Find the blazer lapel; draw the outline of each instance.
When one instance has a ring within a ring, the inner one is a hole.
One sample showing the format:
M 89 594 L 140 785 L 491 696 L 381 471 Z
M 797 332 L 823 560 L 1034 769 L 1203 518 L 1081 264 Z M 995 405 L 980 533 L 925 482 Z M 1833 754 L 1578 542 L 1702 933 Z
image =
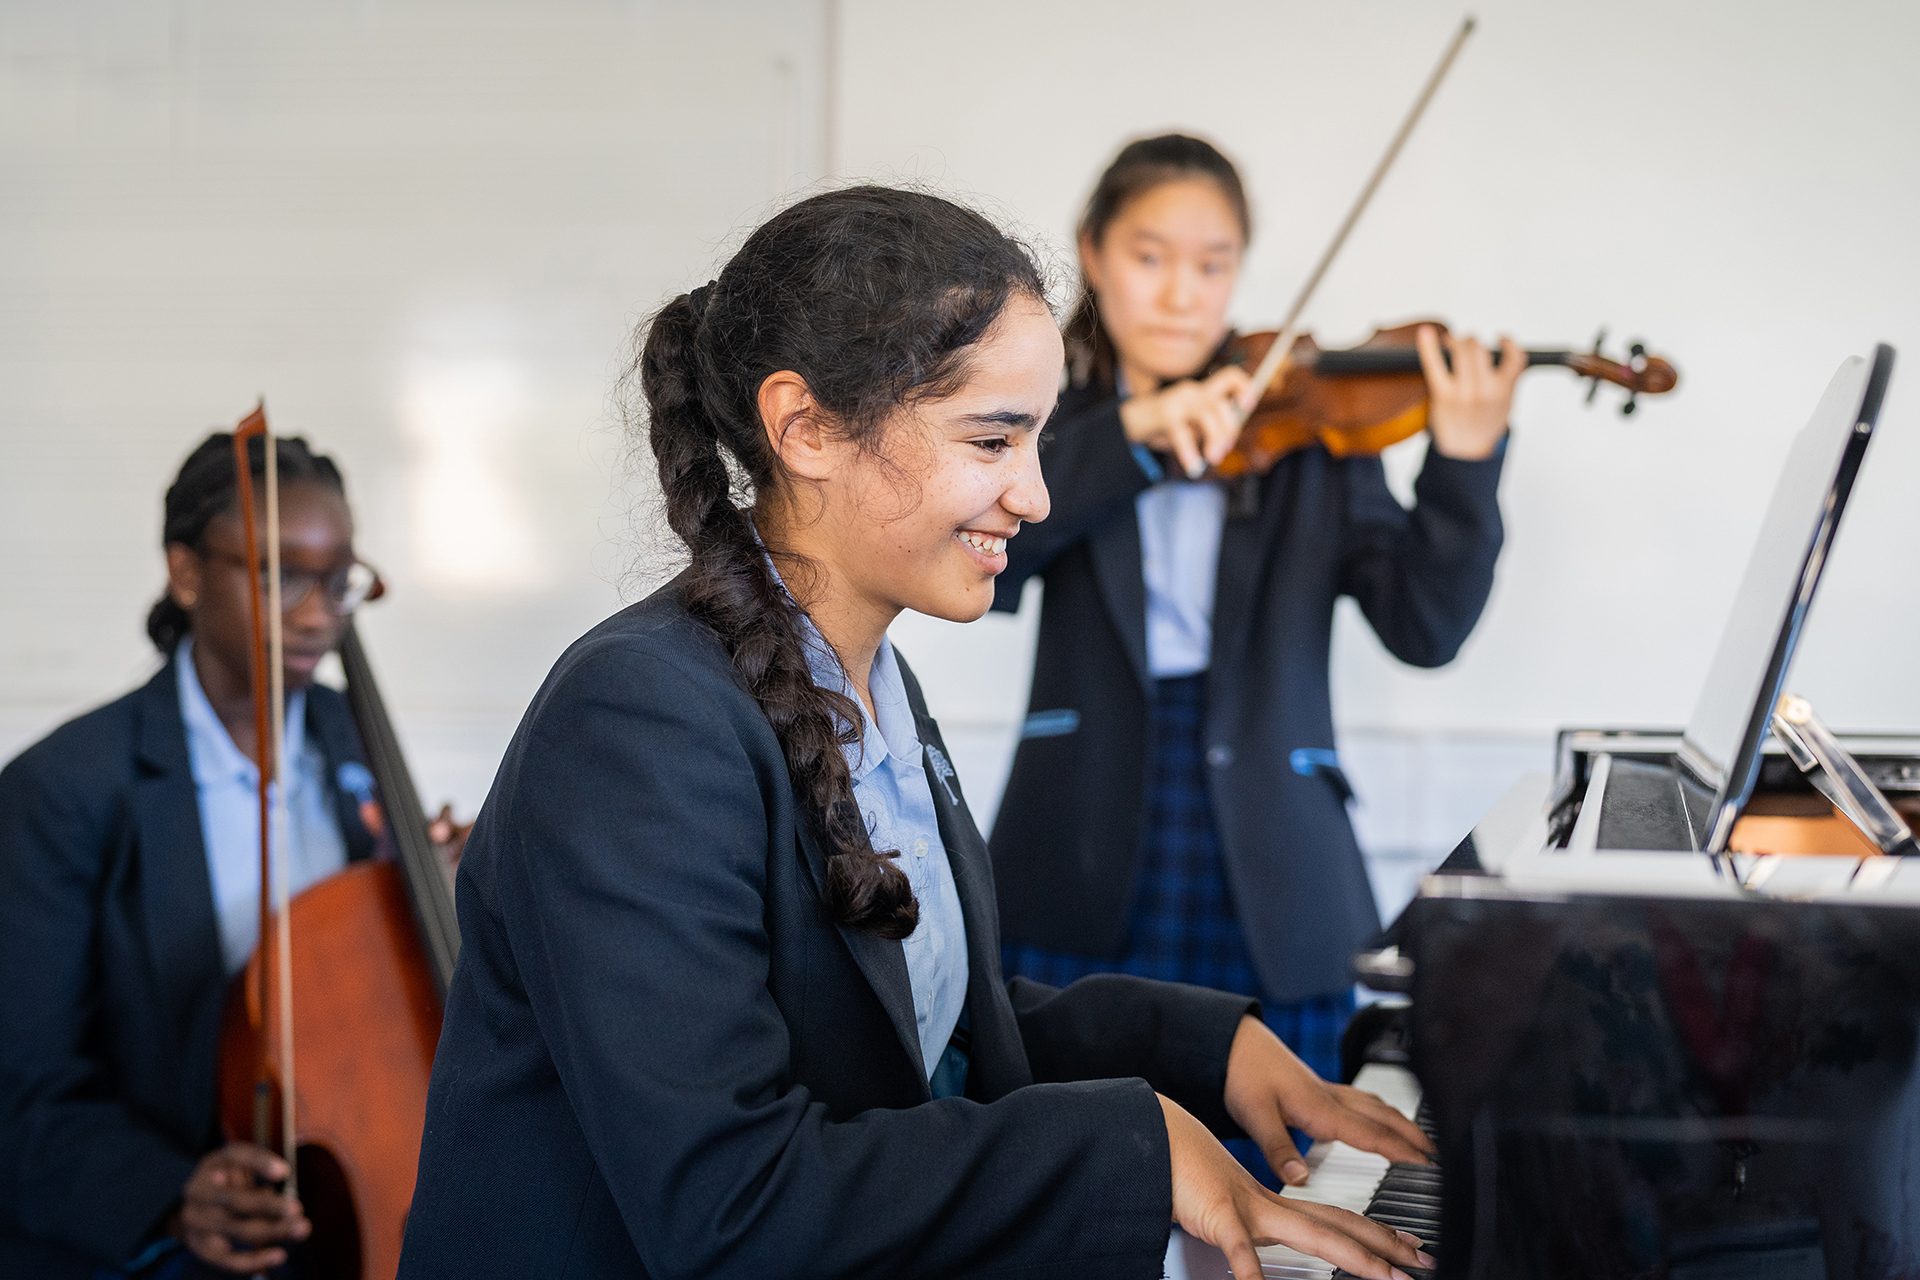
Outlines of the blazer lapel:
M 226 977 L 197 800 L 172 662 L 142 690 L 136 748 L 141 773 L 132 790 L 133 856 L 150 963 L 167 1006 L 183 1014 L 181 1049 L 190 1058 L 207 1057 L 206 1062 L 187 1061 L 180 1078 L 197 1082 L 212 1078 Z M 188 1100 L 199 1114 L 212 1098 Z
M 907 1055 L 916 1068 L 923 1087 L 929 1074 L 921 1054 L 917 1022 L 904 949 L 900 942 L 840 926 L 840 934 L 886 1012 Z M 796 815 L 799 841 L 817 888 L 822 893 L 827 882 L 826 856 L 799 810 L 796 796 Z
M 1227 519 L 1224 523 L 1217 567 L 1210 671 L 1239 670 L 1238 655 L 1244 652 L 1246 631 L 1254 611 L 1257 589 L 1278 539 L 1276 527 L 1286 504 L 1279 495 L 1281 471 L 1289 466 L 1284 461 L 1262 479 L 1260 505 L 1254 516 Z
M 1121 638 L 1131 666 L 1143 689 L 1151 692 L 1153 684 L 1148 668 L 1146 641 L 1146 593 L 1142 565 L 1142 548 L 1137 515 L 1131 503 L 1124 512 L 1103 524 L 1089 538 L 1089 550 L 1102 597 Z
M 966 1096 L 989 1101 L 1033 1082 L 1001 976 L 996 895 L 989 852 L 967 807 L 935 722 L 925 711 L 918 686 L 908 678 L 940 835 L 954 876 L 966 934 L 969 971 L 967 1006 L 971 1045 Z
M 320 745 L 326 768 L 325 784 L 333 803 L 349 862 L 362 860 L 375 854 L 376 841 L 362 817 L 358 801 L 339 783 L 342 765 L 354 764 L 365 770 L 366 763 L 357 731 L 344 698 L 331 689 L 316 684 L 309 688 L 306 700 L 306 729 L 308 736 Z

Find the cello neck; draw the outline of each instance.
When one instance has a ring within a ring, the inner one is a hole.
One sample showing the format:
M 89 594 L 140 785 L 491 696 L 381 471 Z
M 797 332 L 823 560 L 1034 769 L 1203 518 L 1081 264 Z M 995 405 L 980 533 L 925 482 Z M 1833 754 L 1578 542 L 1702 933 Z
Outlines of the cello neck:
M 338 650 L 347 679 L 347 698 L 394 838 L 398 860 L 423 946 L 429 959 L 437 990 L 444 1002 L 461 943 L 453 895 L 412 778 L 355 626 L 350 621 Z

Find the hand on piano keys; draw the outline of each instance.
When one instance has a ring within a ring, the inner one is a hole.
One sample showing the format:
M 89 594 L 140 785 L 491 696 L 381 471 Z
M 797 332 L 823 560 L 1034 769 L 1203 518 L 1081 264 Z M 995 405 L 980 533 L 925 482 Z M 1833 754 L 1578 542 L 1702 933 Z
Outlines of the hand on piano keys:
M 1302 1130 L 1318 1141 L 1335 1141 L 1403 1163 L 1423 1163 L 1434 1151 L 1426 1134 L 1398 1109 L 1367 1090 L 1325 1082 L 1259 1020 L 1250 1016 L 1243 1018 L 1230 1049 L 1223 1102 L 1230 1116 L 1256 1142 L 1284 1183 L 1299 1185 L 1309 1173 L 1290 1137 L 1289 1127 Z
M 1162 1097 L 1172 1165 L 1173 1215 L 1178 1226 L 1213 1247 L 1235 1280 L 1259 1280 L 1263 1273 L 1257 1245 L 1283 1245 L 1311 1257 L 1323 1258 L 1366 1280 L 1410 1280 L 1407 1270 L 1431 1268 L 1434 1259 L 1420 1251 L 1416 1237 L 1314 1197 L 1283 1199 L 1259 1185 L 1206 1128 L 1174 1102 Z M 1289 1098 L 1314 1110 L 1321 1124 L 1373 1140 L 1420 1160 L 1422 1152 L 1397 1132 L 1403 1126 L 1424 1144 L 1425 1138 L 1404 1116 L 1373 1097 L 1320 1081 L 1262 1025 L 1249 1018 L 1230 1053 L 1226 1102 L 1236 1121 L 1267 1140 L 1262 1145 L 1273 1156 L 1285 1151 L 1304 1176 L 1305 1170 L 1285 1133 Z M 1374 1110 L 1391 1113 L 1393 1126 L 1371 1117 Z M 1243 1055 L 1243 1040 L 1253 1046 Z
M 1439 1250 L 1440 1174 L 1433 1165 L 1397 1163 L 1338 1141 L 1317 1142 L 1304 1158 L 1310 1174 L 1304 1184 L 1284 1188 L 1282 1200 L 1348 1210 L 1424 1242 L 1421 1247 L 1430 1256 Z M 1256 1248 L 1261 1275 L 1270 1280 L 1346 1280 L 1353 1274 L 1315 1256 L 1283 1243 Z M 1353 1087 L 1374 1094 L 1409 1121 L 1419 1120 L 1420 1088 L 1414 1076 L 1402 1067 L 1375 1063 L 1362 1068 Z M 1169 1252 L 1167 1274 L 1174 1280 L 1225 1280 L 1231 1274 L 1227 1258 L 1217 1249 L 1177 1232 Z M 1424 1280 L 1425 1269 L 1401 1265 L 1418 1280 Z

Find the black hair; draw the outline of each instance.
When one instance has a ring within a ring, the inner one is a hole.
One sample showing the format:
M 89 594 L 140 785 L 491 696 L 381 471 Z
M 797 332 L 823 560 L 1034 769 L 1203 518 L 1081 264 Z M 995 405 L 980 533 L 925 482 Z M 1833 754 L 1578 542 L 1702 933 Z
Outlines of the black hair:
M 895 409 L 959 391 L 969 372 L 967 356 L 1017 294 L 1045 302 L 1045 287 L 1032 253 L 979 213 L 927 193 L 861 185 L 812 197 L 787 208 L 752 233 L 712 283 L 667 303 L 647 325 L 625 385 L 640 384 L 669 524 L 692 554 L 681 588 L 684 607 L 719 637 L 737 673 L 773 725 L 805 814 L 827 851 L 826 911 L 836 923 L 889 938 L 905 938 L 916 928 L 919 906 L 893 851 L 875 851 L 855 798 L 842 746 L 858 742 L 863 714 L 852 698 L 814 684 L 807 659 L 803 612 L 778 581 L 767 556 L 778 556 L 788 581 L 810 568 L 800 556 L 758 541 L 750 505 L 787 482 L 762 424 L 756 397 L 765 378 L 781 370 L 800 374 L 835 435 L 871 449 Z
M 216 431 L 190 453 L 165 495 L 162 546 L 182 545 L 199 551 L 208 526 L 219 517 L 237 512 L 239 499 L 232 433 Z M 327 485 L 344 495 L 344 479 L 332 458 L 314 453 L 302 437 L 277 437 L 275 446 L 279 483 L 315 482 Z M 147 614 L 147 635 L 161 653 L 170 655 L 191 630 L 191 616 L 165 591 Z M 248 441 L 249 468 L 256 483 L 263 481 L 266 473 L 264 439 L 258 436 Z
M 1115 217 L 1133 200 L 1166 183 L 1201 178 L 1215 182 L 1237 216 L 1244 242 L 1251 239 L 1252 228 L 1249 204 L 1237 169 L 1223 153 L 1204 140 L 1177 133 L 1134 141 L 1124 147 L 1100 177 L 1077 228 L 1079 238 L 1098 248 Z M 1064 330 L 1069 373 L 1074 386 L 1090 385 L 1109 393 L 1115 388 L 1118 356 L 1100 313 L 1097 298 L 1082 273 L 1080 299 Z

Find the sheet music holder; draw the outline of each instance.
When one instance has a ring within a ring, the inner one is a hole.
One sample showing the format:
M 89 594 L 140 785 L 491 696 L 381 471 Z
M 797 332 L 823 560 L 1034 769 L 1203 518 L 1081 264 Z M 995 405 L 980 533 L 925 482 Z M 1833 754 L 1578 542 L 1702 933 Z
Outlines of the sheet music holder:
M 1687 781 L 1689 833 L 1695 848 L 1714 855 L 1726 851 L 1734 823 L 1753 792 L 1765 740 L 1836 533 L 1876 425 L 1894 364 L 1893 348 L 1880 343 L 1870 361 L 1854 356 L 1843 363 L 1793 445 L 1774 491 L 1716 653 L 1683 737 L 1677 763 Z

